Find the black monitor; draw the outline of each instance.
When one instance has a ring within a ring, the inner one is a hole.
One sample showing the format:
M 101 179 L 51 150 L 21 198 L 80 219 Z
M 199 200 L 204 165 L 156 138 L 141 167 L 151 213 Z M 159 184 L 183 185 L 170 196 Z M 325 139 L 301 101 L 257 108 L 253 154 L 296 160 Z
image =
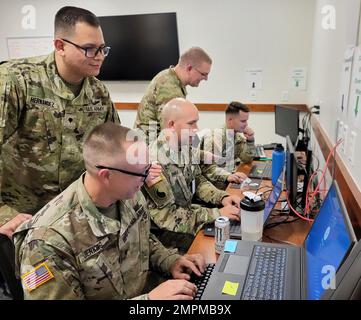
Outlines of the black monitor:
M 297 194 L 298 172 L 298 168 L 297 159 L 294 146 L 289 136 L 287 134 L 286 139 L 286 168 L 285 172 L 286 180 L 286 189 L 288 193 L 289 202 L 293 208 L 297 209 Z M 290 212 L 291 214 L 291 209 Z
M 281 105 L 275 105 L 275 133 L 280 135 L 284 137 L 289 136 L 293 144 L 296 145 L 298 137 L 299 131 L 299 110 L 289 107 Z
M 109 54 L 105 59 L 98 78 L 102 80 L 150 80 L 160 71 L 172 65 L 176 65 L 179 58 L 179 50 L 176 13 L 171 13 L 163 13 L 99 17 L 106 45 L 111 47 Z

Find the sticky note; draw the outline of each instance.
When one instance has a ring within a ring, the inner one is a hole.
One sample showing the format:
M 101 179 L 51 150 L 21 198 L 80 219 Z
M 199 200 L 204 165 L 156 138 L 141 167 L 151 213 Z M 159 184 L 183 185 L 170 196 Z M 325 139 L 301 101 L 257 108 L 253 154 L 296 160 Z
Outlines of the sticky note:
M 222 293 L 225 294 L 226 294 L 234 296 L 236 295 L 238 289 L 239 283 L 229 282 L 231 281 L 225 281 L 224 288 L 223 286 Z
M 231 240 L 227 240 L 225 243 L 224 251 L 227 252 L 229 252 L 234 253 L 236 249 L 237 245 L 237 241 Z

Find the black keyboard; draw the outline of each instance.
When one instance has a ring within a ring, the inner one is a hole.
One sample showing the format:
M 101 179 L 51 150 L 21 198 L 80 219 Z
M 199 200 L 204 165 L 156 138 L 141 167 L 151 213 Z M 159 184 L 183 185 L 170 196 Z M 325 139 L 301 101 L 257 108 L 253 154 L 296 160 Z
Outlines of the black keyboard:
M 272 166 L 271 162 L 267 162 L 265 163 L 258 163 L 253 165 L 248 175 L 249 178 L 256 179 L 266 179 L 270 180 L 272 176 Z
M 241 225 L 240 221 L 231 220 L 230 223 L 230 234 L 240 231 Z
M 214 269 L 215 265 L 216 264 L 207 264 L 205 269 L 201 276 L 199 277 L 197 277 L 194 273 L 191 277 L 190 282 L 194 283 L 197 287 L 197 292 L 195 298 L 194 296 L 194 300 L 200 300 L 202 296 L 207 284 Z
M 266 154 L 265 154 L 263 146 L 259 145 L 256 145 L 255 148 L 255 153 L 254 158 L 258 159 L 261 158 L 265 158 L 266 156 Z
M 242 297 L 245 300 L 282 300 L 284 296 L 285 270 L 286 270 L 286 248 L 277 248 L 255 245 L 254 249 Z
M 204 231 L 204 235 L 214 237 L 215 235 L 215 230 L 214 232 L 215 227 L 214 226 L 214 222 L 213 222 L 205 225 Z M 235 220 L 230 220 L 230 233 L 235 232 L 237 232 L 240 227 L 240 222 Z
M 276 148 L 277 144 L 278 143 L 269 143 L 271 144 L 266 144 L 262 145 L 263 149 L 266 150 L 272 150 Z

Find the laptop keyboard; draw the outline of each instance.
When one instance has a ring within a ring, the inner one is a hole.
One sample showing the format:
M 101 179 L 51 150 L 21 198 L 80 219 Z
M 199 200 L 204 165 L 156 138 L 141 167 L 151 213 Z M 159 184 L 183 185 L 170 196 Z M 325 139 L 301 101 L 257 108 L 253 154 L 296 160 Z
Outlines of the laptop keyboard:
M 234 233 L 239 231 L 240 227 L 240 223 L 239 221 L 231 220 L 230 223 L 230 233 Z
M 277 248 L 255 245 L 254 249 L 242 297 L 243 300 L 282 300 L 284 295 L 285 272 L 286 266 L 286 248 Z
M 208 264 L 205 269 L 203 273 L 200 277 L 195 276 L 197 275 L 192 275 L 190 281 L 194 283 L 197 287 L 197 292 L 195 298 L 194 296 L 194 300 L 200 300 L 202 296 L 207 284 L 214 269 L 215 265 L 216 264 Z
M 249 178 L 258 179 L 271 179 L 272 175 L 272 166 L 270 162 L 265 162 L 267 163 L 258 163 L 253 165 L 248 175 Z

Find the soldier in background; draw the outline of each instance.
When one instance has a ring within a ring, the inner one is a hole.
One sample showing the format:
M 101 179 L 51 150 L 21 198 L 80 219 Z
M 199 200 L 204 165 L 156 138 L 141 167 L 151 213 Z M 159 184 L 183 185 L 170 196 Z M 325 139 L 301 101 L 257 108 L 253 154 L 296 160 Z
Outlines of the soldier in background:
M 160 132 L 161 113 L 162 109 L 167 102 L 174 98 L 186 98 L 187 94 L 186 86 L 197 87 L 202 80 L 207 80 L 211 69 L 212 61 L 208 54 L 201 48 L 197 47 L 192 47 L 183 53 L 175 67 L 171 66 L 167 69 L 160 72 L 153 78 L 146 91 L 138 107 L 135 125 L 138 128 L 144 133 L 147 144 L 156 140 Z M 209 154 L 210 158 L 205 161 L 206 155 L 202 152 L 200 156 L 200 166 L 202 173 L 209 181 L 220 186 L 226 186 L 229 182 L 240 183 L 247 178 L 244 174 L 236 173 L 231 173 L 213 164 L 213 155 Z
M 201 148 L 206 151 L 214 152 L 214 154 L 221 157 L 222 161 L 217 161 L 217 165 L 223 168 L 228 172 L 232 172 L 242 163 L 251 163 L 255 154 L 255 145 L 254 130 L 248 126 L 249 112 L 249 108 L 245 105 L 239 102 L 233 101 L 227 107 L 225 112 L 226 118 L 226 124 L 220 129 L 209 130 L 208 134 L 202 136 Z M 221 186 L 217 185 L 215 186 L 222 188 Z
M 190 146 L 197 130 L 198 110 L 193 103 L 182 98 L 176 98 L 169 101 L 162 110 L 161 119 L 162 131 L 157 140 L 150 144 L 150 150 L 151 158 L 157 160 L 163 167 L 162 180 L 152 185 L 144 185 L 144 193 L 147 199 L 149 210 L 153 223 L 153 231 L 166 247 L 177 248 L 182 252 L 186 251 L 197 233 L 205 223 L 213 221 L 221 215 L 226 216 L 233 220 L 239 220 L 239 212 L 240 198 L 236 196 L 231 196 L 226 192 L 218 189 L 202 175 L 201 171 Z M 212 209 L 192 202 L 193 195 L 213 206 Z
M 173 98 L 186 98 L 187 93 L 186 86 L 197 87 L 202 80 L 207 80 L 211 69 L 212 61 L 208 54 L 202 49 L 198 47 L 193 47 L 182 53 L 176 66 L 171 66 L 157 74 L 150 83 L 138 107 L 135 126 L 143 131 L 146 137 L 148 143 L 153 142 L 158 137 L 160 130 L 161 113 L 162 109 L 167 102 Z
M 21 225 L 14 234 L 17 262 L 17 270 L 21 276 L 26 299 L 188 299 L 192 299 L 196 291 L 195 285 L 189 282 L 191 271 L 200 276 L 204 269 L 205 262 L 200 254 L 179 256 L 175 250 L 166 250 L 154 235 L 150 234 L 150 220 L 145 200 L 140 189 L 148 175 L 150 165 L 141 161 L 148 159 L 146 143 L 139 140 L 129 139 L 132 133 L 130 129 L 110 123 L 106 123 L 94 128 L 85 141 L 83 151 L 86 172 L 77 180 L 36 214 L 33 219 Z M 150 288 L 148 274 L 151 269 L 173 277 L 178 280 L 169 280 L 154 288 Z
M 55 16 L 55 51 L 49 55 L 9 61 L 0 65 L 0 182 L 0 233 L 11 237 L 13 232 L 20 223 L 29 218 L 76 179 L 84 170 L 81 148 L 86 133 L 97 125 L 108 121 L 119 123 L 119 118 L 105 86 L 95 78 L 99 73 L 102 64 L 110 49 L 105 44 L 98 18 L 92 13 L 84 9 L 73 7 L 62 7 Z

